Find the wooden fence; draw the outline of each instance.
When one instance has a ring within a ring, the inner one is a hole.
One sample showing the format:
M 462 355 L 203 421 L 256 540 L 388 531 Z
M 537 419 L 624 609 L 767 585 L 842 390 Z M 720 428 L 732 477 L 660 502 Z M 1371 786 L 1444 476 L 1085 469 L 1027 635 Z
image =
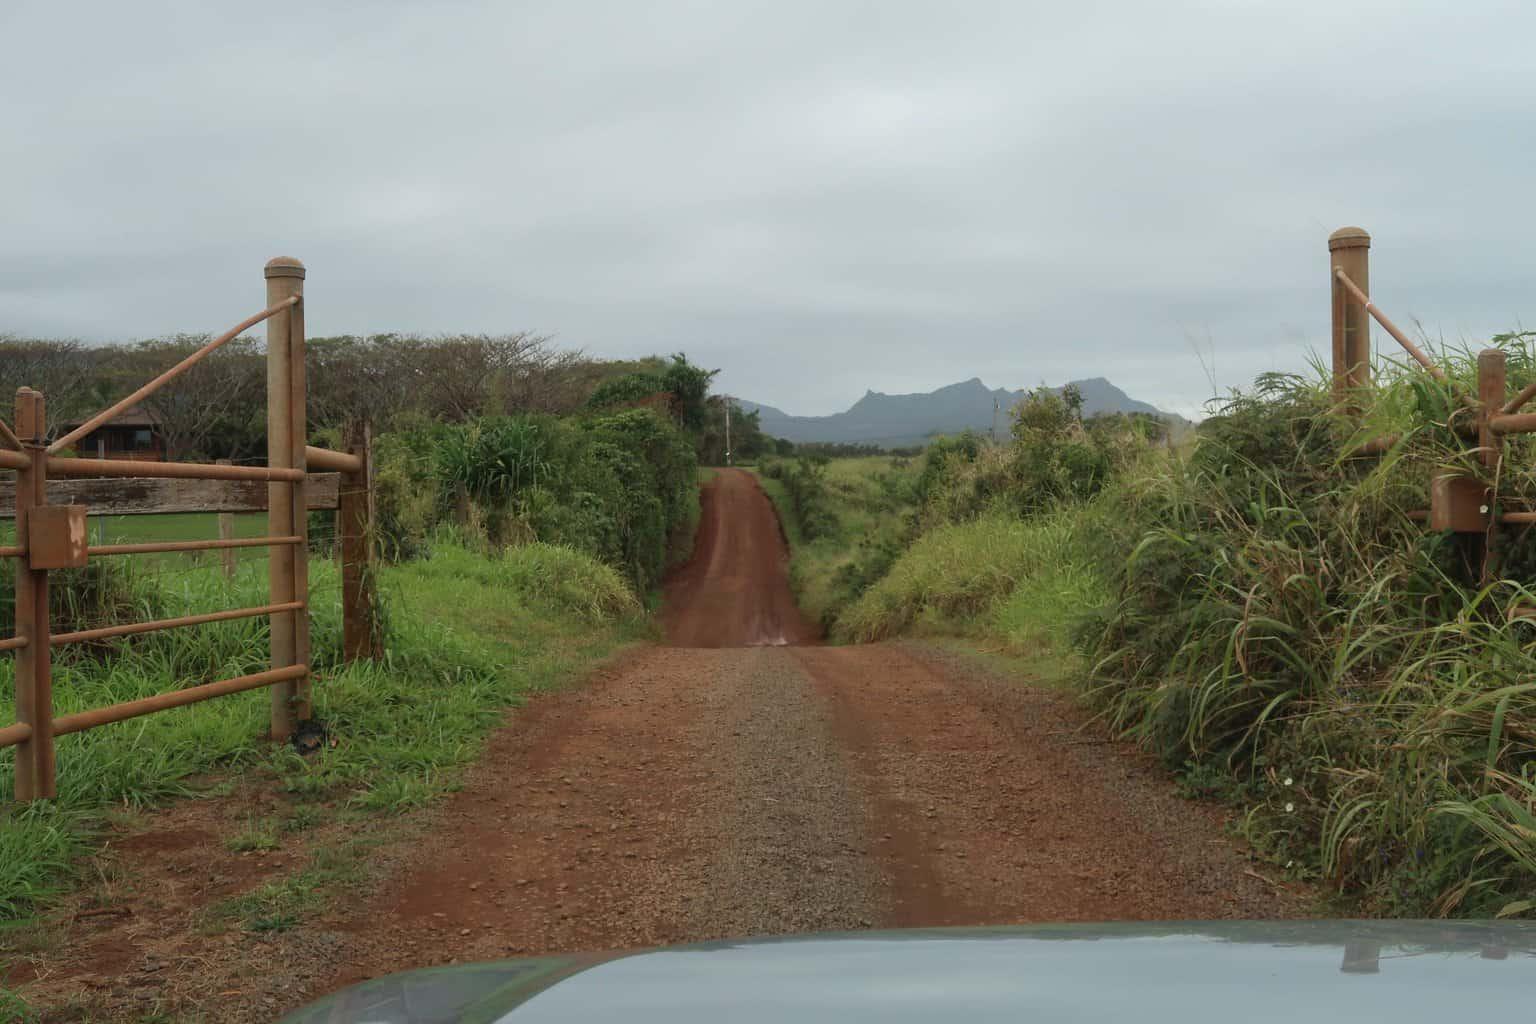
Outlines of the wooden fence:
M 16 723 L 0 728 L 0 747 L 16 746 L 15 797 L 22 801 L 56 796 L 54 737 L 257 687 L 271 687 L 271 738 L 284 741 L 311 714 L 307 513 L 314 509 L 336 509 L 343 570 L 344 649 L 348 660 L 377 656 L 379 644 L 372 588 L 368 436 L 365 429 L 350 430 L 345 453 L 307 446 L 303 265 L 294 259 L 275 259 L 266 264 L 267 307 L 213 340 L 152 381 L 48 444 L 44 395 L 25 386 L 17 391 L 14 430 L 0 420 L 0 468 L 16 472 L 14 492 L 0 495 L 0 517 L 15 518 L 16 544 L 0 548 L 0 556 L 17 559 L 14 636 L 0 639 L 0 651 L 15 652 Z M 152 393 L 248 329 L 264 321 L 267 327 L 268 393 L 268 454 L 266 466 L 119 461 L 73 458 L 59 454 L 89 432 Z M 246 548 L 267 547 L 269 590 L 266 604 L 174 618 L 60 633 L 50 631 L 49 571 L 84 566 L 91 557 Z M 63 645 L 262 615 L 270 619 L 270 667 L 262 672 L 179 689 L 135 701 L 54 717 L 51 649 Z M 268 512 L 267 535 L 254 538 L 90 545 L 86 515 L 263 511 Z
M 1431 482 L 1431 508 L 1421 515 L 1433 529 L 1480 536 L 1482 581 L 1486 584 L 1496 575 L 1493 541 L 1499 526 L 1536 523 L 1536 511 L 1501 512 L 1495 491 L 1485 480 L 1499 480 L 1508 436 L 1536 432 L 1536 414 L 1519 411 L 1536 395 L 1536 383 L 1509 395 L 1505 351 L 1487 347 L 1478 353 L 1476 395 L 1453 387 L 1458 407 L 1450 418 L 1449 428 L 1468 442 L 1487 474 L 1484 478 L 1452 473 L 1439 474 Z M 1372 386 L 1369 320 L 1374 319 L 1418 365 L 1439 382 L 1449 383 L 1447 375 L 1369 298 L 1369 233 L 1358 227 L 1343 227 L 1329 236 L 1330 274 L 1332 289 L 1332 375 L 1335 403 L 1347 413 L 1358 412 L 1361 390 Z M 1392 448 L 1401 438 L 1387 435 L 1365 444 L 1363 454 L 1377 454 Z

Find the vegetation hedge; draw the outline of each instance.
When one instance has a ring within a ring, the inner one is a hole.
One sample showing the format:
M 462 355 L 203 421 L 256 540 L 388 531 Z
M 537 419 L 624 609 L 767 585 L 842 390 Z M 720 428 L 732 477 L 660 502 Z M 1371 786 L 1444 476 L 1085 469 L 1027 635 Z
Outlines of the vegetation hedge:
M 761 468 L 763 475 L 784 485 L 800 534 L 805 540 L 812 541 L 836 535 L 839 529 L 838 519 L 833 510 L 833 503 L 826 481 L 826 470 L 829 460 L 823 456 L 801 456 L 792 460 L 774 459 L 765 461 Z
M 651 408 L 632 408 L 571 418 L 544 416 L 487 417 L 459 424 L 419 423 L 385 437 L 377 447 L 376 504 L 381 547 L 392 559 L 405 560 L 424 555 L 437 528 L 452 525 L 492 550 L 537 540 L 590 554 L 618 571 L 640 593 L 660 584 L 674 537 L 688 522 L 697 473 L 694 438 L 668 416 Z

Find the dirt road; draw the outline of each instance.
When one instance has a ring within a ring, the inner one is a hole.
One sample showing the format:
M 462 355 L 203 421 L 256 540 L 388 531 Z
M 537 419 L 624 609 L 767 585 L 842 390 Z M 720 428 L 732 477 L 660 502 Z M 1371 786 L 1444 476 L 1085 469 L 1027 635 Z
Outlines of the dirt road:
M 749 474 L 727 470 L 707 487 L 697 555 L 668 591 L 667 634 L 675 646 L 638 652 L 577 690 L 543 700 L 498 736 L 470 784 L 444 810 L 438 835 L 373 903 L 345 922 L 347 957 L 322 988 L 412 966 L 539 952 L 610 948 L 805 930 L 1077 920 L 1288 916 L 1302 909 L 1298 896 L 1265 880 L 1224 833 L 1213 811 L 1178 799 L 1143 759 L 1087 730 L 1068 698 L 998 677 L 928 649 L 898 645 L 855 647 L 783 646 L 815 636 L 794 608 L 785 576 L 785 551 L 771 507 Z
M 672 646 L 702 648 L 794 645 L 815 641 L 818 630 L 803 617 L 793 597 L 786 572 L 788 552 L 773 506 L 749 474 L 739 470 L 723 470 L 707 483 L 701 494 L 701 517 L 692 558 L 667 582 L 664 618 L 667 640 Z
M 54 992 L 95 985 L 107 1006 L 126 1005 L 149 981 L 168 980 L 155 1005 L 189 1005 L 219 1021 L 264 1021 L 347 983 L 411 967 L 558 951 L 603 950 L 724 937 L 834 929 L 1079 920 L 1288 916 L 1306 912 L 1305 897 L 1270 881 L 1224 833 L 1216 811 L 1178 799 L 1153 764 L 1088 728 L 1070 698 L 992 674 L 954 656 L 916 645 L 792 646 L 816 637 L 789 596 L 783 543 L 771 507 L 750 475 L 728 470 L 707 487 L 696 556 L 669 588 L 665 622 L 672 645 L 634 650 L 575 689 L 538 699 L 509 719 L 460 791 L 430 815 L 421 840 L 407 844 L 371 891 L 326 917 L 283 932 L 224 936 L 209 950 L 181 924 L 142 921 L 129 944 L 59 970 Z M 168 906 L 199 902 L 212 838 L 191 828 L 162 854 L 187 886 L 163 900 Z M 170 950 L 177 970 L 161 970 L 146 949 Z

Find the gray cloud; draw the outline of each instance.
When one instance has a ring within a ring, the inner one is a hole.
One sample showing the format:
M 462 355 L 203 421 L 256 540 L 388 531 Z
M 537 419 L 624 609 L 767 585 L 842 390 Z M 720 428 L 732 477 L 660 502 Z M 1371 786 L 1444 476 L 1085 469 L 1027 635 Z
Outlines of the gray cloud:
M 260 265 L 273 254 L 295 254 L 309 264 L 312 332 L 538 329 L 602 356 L 682 349 L 722 372 L 723 388 L 802 413 L 840 409 L 865 389 L 919 390 L 978 374 L 993 385 L 1021 386 L 1103 374 L 1145 399 L 1188 410 L 1211 393 L 1196 348 L 1227 387 L 1326 347 L 1326 233 L 1348 222 L 1373 230 L 1375 297 L 1396 317 L 1453 340 L 1476 340 L 1530 318 L 1528 164 L 1536 74 L 1526 43 L 1536 16 L 1519 4 L 1287 3 L 357 3 L 12 3 L 0 8 L 0 107 L 6 139 L 0 170 L 0 331 L 107 339 L 222 327 L 261 305 Z

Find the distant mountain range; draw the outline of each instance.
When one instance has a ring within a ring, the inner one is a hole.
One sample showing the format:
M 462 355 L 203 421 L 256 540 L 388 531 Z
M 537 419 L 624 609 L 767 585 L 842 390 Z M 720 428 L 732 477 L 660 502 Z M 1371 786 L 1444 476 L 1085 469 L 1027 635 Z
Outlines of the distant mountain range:
M 771 406 L 740 398 L 734 404 L 745 411 L 758 411 L 761 429 L 768 435 L 797 442 L 860 443 L 892 447 L 922 444 L 935 435 L 958 433 L 967 429 L 985 433 L 993 429 L 994 411 L 1000 436 L 1008 432 L 1008 411 L 1029 392 L 988 388 L 978 377 L 925 393 L 890 395 L 870 390 L 845 412 L 824 416 L 793 416 Z M 1182 425 L 1183 419 L 1131 398 L 1103 377 L 1070 382 L 1083 394 L 1085 416 L 1109 412 L 1139 412 L 1161 415 Z

